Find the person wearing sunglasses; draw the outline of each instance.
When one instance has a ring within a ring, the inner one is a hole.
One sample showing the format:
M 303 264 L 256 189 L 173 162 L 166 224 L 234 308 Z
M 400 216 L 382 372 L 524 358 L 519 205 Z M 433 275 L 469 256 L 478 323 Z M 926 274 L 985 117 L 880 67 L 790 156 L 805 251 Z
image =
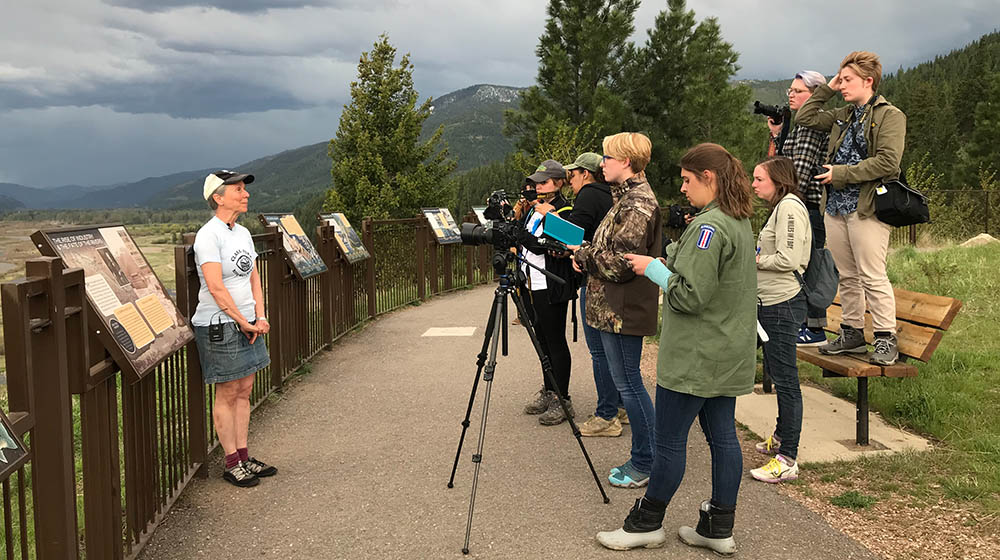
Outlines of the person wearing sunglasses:
M 609 482 L 616 487 L 633 488 L 646 486 L 653 466 L 655 417 L 652 401 L 644 385 L 640 369 L 643 337 L 656 333 L 659 289 L 654 283 L 636 274 L 625 257 L 626 253 L 656 256 L 660 254 L 662 241 L 662 216 L 656 198 L 643 173 L 650 160 L 652 144 L 642 133 L 623 132 L 603 138 L 602 170 L 612 189 L 613 205 L 594 233 L 593 241 L 574 249 L 573 266 L 587 275 L 586 323 L 599 331 L 610 374 L 623 402 L 631 427 L 632 436 L 630 457 L 621 465 L 610 469 Z
M 792 160 L 797 175 L 799 190 L 808 212 L 814 248 L 824 248 L 826 241 L 826 232 L 824 222 L 824 213 L 820 207 L 825 187 L 814 176 L 816 171 L 825 161 L 829 138 L 829 132 L 806 127 L 796 122 L 782 146 L 778 146 L 777 155 L 788 157 Z M 796 114 L 805 102 L 809 100 L 815 90 L 826 83 L 826 78 L 818 72 L 805 70 L 796 74 L 787 92 L 790 109 Z M 797 340 L 798 346 L 816 346 L 826 343 L 824 328 L 827 324 L 826 309 L 809 306 L 806 321 L 799 329 Z M 768 125 L 773 136 L 780 134 L 782 124 L 776 124 L 768 117 Z

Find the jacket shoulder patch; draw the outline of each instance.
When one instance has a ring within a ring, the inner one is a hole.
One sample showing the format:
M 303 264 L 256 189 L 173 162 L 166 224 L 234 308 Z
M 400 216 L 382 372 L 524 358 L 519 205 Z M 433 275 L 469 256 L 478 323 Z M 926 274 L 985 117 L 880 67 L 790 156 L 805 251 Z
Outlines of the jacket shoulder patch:
M 716 227 L 706 224 L 700 226 L 697 244 L 698 249 L 705 250 L 709 248 L 716 231 Z

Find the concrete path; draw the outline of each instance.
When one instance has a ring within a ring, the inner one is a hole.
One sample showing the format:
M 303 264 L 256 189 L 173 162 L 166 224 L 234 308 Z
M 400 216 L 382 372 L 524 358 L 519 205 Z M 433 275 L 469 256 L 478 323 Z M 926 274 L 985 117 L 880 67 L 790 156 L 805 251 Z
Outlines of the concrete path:
M 423 305 L 392 313 L 338 342 L 332 351 L 322 354 L 308 374 L 254 414 L 251 425 L 251 453 L 279 467 L 279 474 L 251 489 L 237 489 L 222 481 L 218 453 L 208 467 L 211 476 L 191 482 L 139 557 L 147 560 L 276 558 L 289 559 L 394 559 L 461 558 L 473 468 L 470 458 L 477 441 L 484 387 L 481 383 L 454 490 L 446 488 L 467 403 L 486 321 L 493 298 L 493 289 L 485 287 L 433 299 Z M 617 528 L 642 490 L 624 490 L 605 486 L 613 502 L 604 505 L 569 426 L 543 427 L 521 409 L 540 386 L 540 371 L 524 330 L 517 326 L 511 330 L 510 356 L 500 358 L 492 393 L 469 557 L 496 559 L 636 558 L 707 559 L 715 556 L 671 539 L 662 550 L 606 551 L 593 539 L 596 531 Z M 873 559 L 877 557 L 830 526 L 817 515 L 746 474 L 742 487 L 735 534 L 742 559 Z M 696 523 L 698 503 L 710 494 L 708 451 L 696 422 L 691 434 L 686 477 L 663 522 L 671 535 L 679 525 Z M 578 343 L 570 343 L 574 358 L 571 392 L 581 421 L 594 409 L 595 397 L 589 357 L 581 332 Z M 583 438 L 600 476 L 626 459 L 630 443 L 628 428 L 621 438 Z M 473 336 L 421 336 L 430 327 L 476 327 Z M 643 367 L 655 365 L 655 348 L 646 346 Z M 762 461 L 745 452 L 747 469 Z
M 927 451 L 932 448 L 928 440 L 890 425 L 875 413 L 869 413 L 869 446 L 859 446 L 856 442 L 856 404 L 836 397 L 815 387 L 803 385 L 801 389 L 803 398 L 803 421 L 798 458 L 803 463 L 858 459 L 863 456 L 911 451 Z M 765 394 L 758 384 L 754 393 L 737 398 L 736 419 L 762 438 L 769 436 L 774 429 L 777 406 L 775 393 Z M 879 379 L 875 377 L 870 383 L 880 383 Z

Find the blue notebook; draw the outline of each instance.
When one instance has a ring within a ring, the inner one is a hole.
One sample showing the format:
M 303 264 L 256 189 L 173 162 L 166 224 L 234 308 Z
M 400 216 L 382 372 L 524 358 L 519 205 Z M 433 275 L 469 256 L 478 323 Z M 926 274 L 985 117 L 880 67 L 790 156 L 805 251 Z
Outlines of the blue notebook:
M 553 212 L 549 212 L 546 216 L 543 230 L 545 234 L 567 245 L 581 245 L 584 237 L 584 229 L 568 221 L 563 219 Z

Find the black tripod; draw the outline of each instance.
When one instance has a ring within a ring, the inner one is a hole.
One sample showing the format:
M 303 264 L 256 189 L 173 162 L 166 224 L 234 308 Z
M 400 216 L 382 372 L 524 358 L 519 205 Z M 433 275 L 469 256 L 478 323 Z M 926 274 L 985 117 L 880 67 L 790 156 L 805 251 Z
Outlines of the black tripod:
M 581 433 L 570 414 L 562 394 L 555 382 L 549 359 L 542 350 L 517 289 L 523 282 L 520 271 L 511 265 L 515 262 L 515 255 L 505 250 L 494 251 L 492 264 L 500 280 L 486 327 L 483 345 L 477 360 L 477 370 L 471 392 L 452 471 L 447 488 L 454 488 L 454 480 L 465 436 L 470 424 L 470 419 L 481 374 L 486 386 L 477 450 L 471 458 L 475 465 L 463 553 L 468 555 L 471 528 L 482 455 L 493 378 L 497 361 L 497 349 L 502 336 L 502 352 L 505 357 L 508 353 L 507 326 L 507 295 L 511 297 L 540 361 L 544 375 L 554 389 L 561 407 L 593 476 L 605 504 L 610 502 L 583 443 Z M 564 284 L 562 279 L 546 271 L 536 268 L 553 281 Z

